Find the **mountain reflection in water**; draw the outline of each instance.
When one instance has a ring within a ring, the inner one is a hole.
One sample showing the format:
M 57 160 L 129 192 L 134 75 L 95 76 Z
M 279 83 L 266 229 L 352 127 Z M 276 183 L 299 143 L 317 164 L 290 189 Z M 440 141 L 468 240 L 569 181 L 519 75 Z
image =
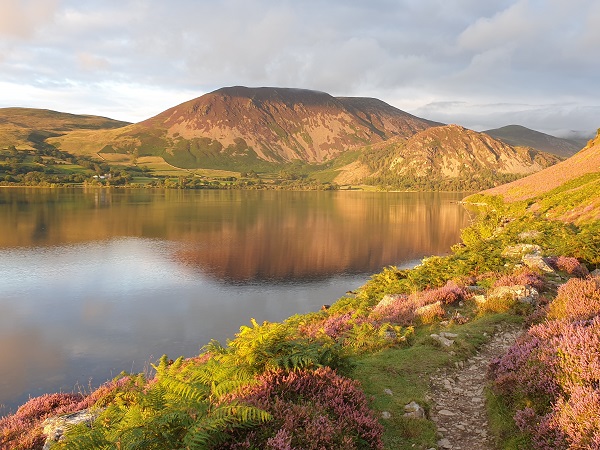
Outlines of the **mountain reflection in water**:
M 354 274 L 374 272 L 389 264 L 397 264 L 427 255 L 447 252 L 457 240 L 457 230 L 466 225 L 466 211 L 452 202 L 461 198 L 462 194 L 414 193 L 223 191 L 120 191 L 95 189 L 86 191 L 42 191 L 32 196 L 16 195 L 10 191 L 0 191 L 0 247 L 61 245 L 126 237 L 152 238 L 182 243 L 174 258 L 179 262 L 225 282 L 272 280 L 322 279 L 339 273 Z

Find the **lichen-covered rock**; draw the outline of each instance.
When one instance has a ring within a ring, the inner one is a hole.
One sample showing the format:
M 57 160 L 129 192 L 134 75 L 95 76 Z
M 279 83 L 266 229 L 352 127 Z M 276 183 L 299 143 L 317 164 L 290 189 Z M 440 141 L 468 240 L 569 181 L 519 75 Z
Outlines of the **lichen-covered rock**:
M 526 255 L 541 255 L 542 250 L 539 245 L 531 244 L 517 244 L 505 248 L 503 252 L 502 251 L 502 256 L 506 258 L 516 259 L 520 259 Z
M 527 254 L 522 257 L 523 264 L 531 269 L 538 270 L 548 273 L 555 273 L 554 269 L 548 264 L 542 256 L 534 254 Z
M 514 285 L 512 286 L 501 286 L 495 288 L 488 293 L 488 298 L 502 298 L 509 297 L 520 302 L 535 305 L 538 303 L 539 293 L 536 289 L 528 285 Z
M 436 334 L 432 334 L 429 336 L 441 344 L 446 347 L 449 347 L 454 344 L 454 341 L 443 336 Z
M 420 418 L 425 418 L 425 410 L 417 403 L 413 401 L 412 400 L 409 404 L 405 405 L 404 410 L 405 411 L 404 415 L 405 417 Z
M 402 294 L 386 294 L 375 307 L 375 310 L 384 308 L 395 303 L 398 300 L 406 296 Z
M 49 450 L 54 442 L 58 442 L 66 431 L 71 427 L 83 423 L 91 425 L 93 422 L 103 410 L 102 408 L 98 409 L 87 409 L 72 413 L 54 417 L 47 418 L 42 424 L 43 428 L 43 434 L 47 437 L 43 449 L 44 450 Z

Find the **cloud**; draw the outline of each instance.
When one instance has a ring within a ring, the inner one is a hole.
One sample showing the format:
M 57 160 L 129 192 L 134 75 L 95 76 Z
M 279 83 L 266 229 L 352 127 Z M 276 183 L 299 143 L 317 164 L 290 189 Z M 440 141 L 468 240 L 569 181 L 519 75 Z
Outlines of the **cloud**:
M 600 43 L 600 5 L 594 0 L 500 0 L 488 3 L 477 0 L 431 0 L 317 1 L 221 0 L 173 0 L 169 2 L 129 0 L 68 0 L 45 2 L 0 0 L 1 9 L 7 12 L 0 20 L 12 22 L 1 33 L 10 33 L 11 38 L 0 41 L 0 81 L 22 86 L 24 91 L 63 87 L 60 91 L 74 104 L 76 95 L 86 91 L 81 103 L 93 113 L 109 114 L 129 103 L 113 96 L 94 103 L 96 87 L 109 85 L 132 86 L 132 92 L 154 92 L 157 99 L 174 93 L 204 92 L 230 85 L 305 87 L 341 95 L 375 96 L 404 109 L 418 109 L 430 103 L 450 101 L 473 105 L 526 102 L 535 105 L 558 104 L 584 107 L 600 104 L 599 59 L 594 56 Z M 142 116 L 141 104 L 149 105 L 153 98 L 147 98 L 131 113 L 130 120 Z M 578 118 L 563 116 L 568 128 L 579 126 Z M 56 95 L 49 90 L 43 98 Z M 20 23 L 21 32 L 13 24 Z
M 31 38 L 40 28 L 51 24 L 58 7 L 58 0 L 0 0 L 0 36 L 11 38 Z

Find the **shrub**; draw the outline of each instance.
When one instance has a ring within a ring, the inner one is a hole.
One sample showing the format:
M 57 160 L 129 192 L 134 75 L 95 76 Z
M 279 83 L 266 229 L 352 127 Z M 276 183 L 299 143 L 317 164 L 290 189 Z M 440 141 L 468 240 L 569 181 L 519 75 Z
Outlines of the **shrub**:
M 260 448 L 277 450 L 296 449 L 316 450 L 325 448 L 329 450 L 342 449 L 383 449 L 381 438 L 383 429 L 368 406 L 367 399 L 360 389 L 358 382 L 340 376 L 334 371 L 328 368 L 322 368 L 315 371 L 299 371 L 288 373 L 282 371 L 268 372 L 259 377 L 259 384 L 246 388 L 244 392 L 230 398 L 269 412 L 274 418 L 254 429 L 238 430 L 231 436 L 231 440 L 219 448 L 226 449 L 247 449 Z
M 555 257 L 547 258 L 547 261 L 550 266 L 556 270 L 564 272 L 568 274 L 576 277 L 583 278 L 589 275 L 589 270 L 576 259 L 578 258 L 562 256 Z
M 515 271 L 511 274 L 502 276 L 494 283 L 493 287 L 520 285 L 528 285 L 539 291 L 545 290 L 546 283 L 542 275 L 528 268 L 524 268 Z
M 0 428 L 1 432 L 0 439 L 0 448 L 8 448 L 17 450 L 22 449 L 41 448 L 45 440 L 41 428 L 41 422 L 50 416 L 72 412 L 77 410 L 84 397 L 79 394 L 69 394 L 61 393 L 59 394 L 48 394 L 33 398 L 20 407 L 15 414 L 0 419 Z
M 427 305 L 435 303 L 439 301 L 443 304 L 448 305 L 455 303 L 468 297 L 469 295 L 468 291 L 463 287 L 452 281 L 448 281 L 444 286 L 436 289 L 425 290 L 421 294 L 419 303 L 423 305 Z
M 596 278 L 581 279 L 573 278 L 559 288 L 557 297 L 550 303 L 549 307 L 548 318 L 561 319 L 582 320 L 592 318 L 600 314 L 600 280 Z
M 574 388 L 568 400 L 562 397 L 557 402 L 554 412 L 554 423 L 559 432 L 565 435 L 566 439 L 569 443 L 569 448 L 580 449 L 600 449 L 600 390 L 585 386 L 579 386 Z
M 520 429 L 530 434 L 535 449 L 567 449 L 600 448 L 600 352 L 600 316 L 590 320 L 572 322 L 568 320 L 554 320 L 533 327 L 502 357 L 492 363 L 491 372 L 495 389 L 510 399 L 517 412 L 515 420 Z

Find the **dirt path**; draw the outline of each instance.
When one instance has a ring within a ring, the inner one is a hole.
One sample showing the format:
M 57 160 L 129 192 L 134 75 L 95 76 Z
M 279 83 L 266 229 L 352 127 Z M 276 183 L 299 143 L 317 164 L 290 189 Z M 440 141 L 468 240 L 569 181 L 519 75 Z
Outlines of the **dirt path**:
M 513 343 L 522 330 L 516 326 L 498 326 L 496 333 L 492 338 L 476 355 L 465 361 L 457 364 L 456 368 L 441 369 L 432 377 L 430 396 L 433 406 L 431 410 L 431 418 L 436 423 L 440 437 L 438 443 L 439 449 L 464 450 L 489 450 L 495 448 L 490 435 L 485 405 L 484 391 L 487 369 L 490 361 L 504 353 Z

